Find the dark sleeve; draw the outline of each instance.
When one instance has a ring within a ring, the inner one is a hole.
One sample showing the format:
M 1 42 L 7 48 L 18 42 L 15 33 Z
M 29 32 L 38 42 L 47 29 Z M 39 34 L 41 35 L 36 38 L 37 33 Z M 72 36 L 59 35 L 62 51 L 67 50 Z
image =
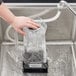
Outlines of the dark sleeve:
M 0 0 L 0 5 L 2 2 L 2 0 Z

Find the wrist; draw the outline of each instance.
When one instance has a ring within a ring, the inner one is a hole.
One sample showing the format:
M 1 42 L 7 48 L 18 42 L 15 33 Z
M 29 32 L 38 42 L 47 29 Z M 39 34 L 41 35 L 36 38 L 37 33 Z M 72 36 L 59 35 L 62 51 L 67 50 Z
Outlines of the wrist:
M 10 19 L 9 21 L 8 19 L 8 23 L 11 24 L 13 23 L 16 17 L 14 14 Z

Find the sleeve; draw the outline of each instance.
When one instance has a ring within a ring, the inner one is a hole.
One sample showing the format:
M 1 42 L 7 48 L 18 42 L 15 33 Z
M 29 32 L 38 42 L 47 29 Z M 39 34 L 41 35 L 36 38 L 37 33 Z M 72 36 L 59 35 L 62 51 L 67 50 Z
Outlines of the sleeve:
M 3 0 L 0 0 L 0 6 L 2 2 L 2 1 Z

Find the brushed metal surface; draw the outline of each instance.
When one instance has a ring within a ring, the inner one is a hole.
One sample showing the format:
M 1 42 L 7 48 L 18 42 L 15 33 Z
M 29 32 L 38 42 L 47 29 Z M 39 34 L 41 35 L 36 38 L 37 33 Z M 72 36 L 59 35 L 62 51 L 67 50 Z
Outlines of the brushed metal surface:
M 62 76 L 73 76 L 72 63 L 72 55 L 71 51 L 70 46 L 63 45 L 61 46 L 62 45 L 57 46 L 53 45 L 55 46 L 49 46 L 51 45 L 47 46 L 49 50 L 48 51 L 49 58 L 50 56 L 52 60 L 53 58 L 53 62 L 51 63 L 49 63 L 49 73 L 47 74 L 40 74 L 42 75 L 36 74 L 25 74 L 24 76 L 48 76 L 52 75 L 53 76 L 59 76 L 61 74 L 65 74 Z M 48 23 L 47 22 L 48 28 L 46 35 L 46 38 L 48 42 L 51 41 L 72 41 L 72 35 L 73 27 L 74 15 L 68 10 L 67 9 L 63 9 L 62 12 L 61 16 L 54 22 Z M 22 15 L 27 16 L 33 15 L 42 11 L 45 9 L 51 8 L 50 12 L 43 16 L 40 17 L 43 18 L 49 18 L 54 16 L 55 15 L 57 11 L 56 6 L 57 4 L 54 3 L 54 4 L 47 3 L 43 4 L 32 4 L 28 3 L 30 4 L 23 3 L 15 4 L 17 3 L 12 4 L 14 3 L 7 3 L 6 5 L 8 6 L 15 15 L 20 16 Z M 8 54 L 6 54 L 6 48 L 4 47 L 3 46 L 3 50 L 1 54 L 0 55 L 4 56 L 5 55 L 7 56 L 5 57 L 4 58 L 0 63 L 0 64 L 4 65 L 4 66 L 3 70 L 7 68 L 8 70 L 7 69 L 7 73 L 6 73 L 2 73 L 7 75 L 8 76 L 12 75 L 12 76 L 16 75 L 14 76 L 17 76 L 16 72 L 14 71 L 15 70 L 11 71 L 13 66 L 11 65 L 14 64 L 13 60 L 10 58 Z M 0 19 L 1 23 L 2 28 L 1 26 L 0 31 L 1 31 L 2 29 L 2 33 L 0 32 L 0 39 L 3 39 L 1 40 L 0 40 L 1 42 L 5 41 L 9 41 L 8 40 L 4 35 L 5 35 L 5 30 L 7 29 L 8 25 L 4 20 Z M 67 65 L 63 63 L 65 62 L 63 62 L 56 64 L 57 60 L 56 58 L 61 58 L 61 55 L 64 56 L 62 55 L 66 55 L 65 58 L 63 57 L 64 59 L 63 60 L 66 60 L 66 61 Z M 71 2 L 71 6 L 74 7 L 75 11 L 76 10 L 76 6 L 75 2 L 73 5 Z M 74 40 L 75 42 L 76 40 L 76 35 L 75 33 Z M 63 67 L 62 65 L 60 69 L 60 66 L 58 64 L 63 65 Z M 22 39 L 21 35 L 19 38 Z M 3 66 L 1 66 L 1 70 L 0 71 L 1 71 Z M 57 65 L 59 66 L 57 67 L 56 65 Z M 64 67 L 67 66 L 67 68 Z M 65 59 L 70 59 L 68 60 Z M 10 64 L 8 63 L 11 62 Z M 5 72 L 6 72 L 6 70 L 4 71 Z M 4 64 L 3 62 L 4 60 Z M 60 71 L 61 68 L 61 72 Z M 59 71 L 60 73 L 58 73 Z M 8 74 L 7 74 L 8 73 L 9 73 L 9 75 Z M 5 76 L 5 75 L 2 75 L 4 76 Z M 18 76 L 20 76 L 19 74 Z M 53 9 L 55 10 L 52 10 Z M 6 66 L 8 67 L 5 67 Z
M 50 57 L 51 61 L 50 63 L 49 61 L 49 65 L 48 69 L 49 67 L 49 72 L 46 74 L 34 74 L 36 73 L 30 74 L 24 74 L 24 76 L 30 76 L 31 74 L 31 76 L 35 75 L 40 76 L 44 76 L 42 75 L 48 76 L 52 75 L 53 76 L 62 76 L 60 75 L 65 76 L 74 76 L 73 73 L 72 67 L 73 68 L 75 67 L 73 66 L 72 65 L 72 58 L 73 60 L 72 56 L 73 58 L 72 53 L 71 46 L 69 45 L 48 45 L 47 47 L 48 51 L 47 49 L 48 55 Z M 14 76 L 23 76 L 23 75 L 20 69 L 16 67 L 16 63 L 15 62 L 12 58 L 7 52 L 11 47 L 14 47 L 12 44 L 10 48 L 10 44 L 9 46 L 7 45 L 2 45 L 1 49 L 2 55 L 2 59 L 3 57 L 2 62 L 2 67 L 1 71 L 2 75 L 0 76 L 6 76 L 4 75 L 8 76 L 12 75 L 12 76 L 16 75 Z M 12 50 L 14 50 L 13 48 Z

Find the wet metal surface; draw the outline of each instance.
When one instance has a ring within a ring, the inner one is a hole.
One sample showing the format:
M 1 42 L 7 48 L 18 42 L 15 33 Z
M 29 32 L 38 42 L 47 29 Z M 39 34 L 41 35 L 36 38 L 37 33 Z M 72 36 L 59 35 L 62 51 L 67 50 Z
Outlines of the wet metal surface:
M 72 62 L 72 51 L 70 45 L 49 45 L 47 46 L 48 50 L 47 53 L 48 51 L 48 56 L 50 57 L 51 61 L 50 63 L 49 61 L 49 72 L 46 74 L 33 74 L 35 73 L 29 74 L 25 74 L 23 75 L 23 74 L 20 68 L 18 67 L 17 67 L 16 63 L 12 57 L 11 59 L 11 56 L 7 53 L 6 49 L 7 51 L 10 47 L 11 46 L 2 45 L 1 49 L 2 55 L 2 65 L 1 76 L 10 76 L 11 75 L 12 76 L 73 76 L 73 72 L 72 67 L 73 69 Z M 13 45 L 12 47 L 14 47 Z M 13 49 L 12 50 L 13 52 Z

